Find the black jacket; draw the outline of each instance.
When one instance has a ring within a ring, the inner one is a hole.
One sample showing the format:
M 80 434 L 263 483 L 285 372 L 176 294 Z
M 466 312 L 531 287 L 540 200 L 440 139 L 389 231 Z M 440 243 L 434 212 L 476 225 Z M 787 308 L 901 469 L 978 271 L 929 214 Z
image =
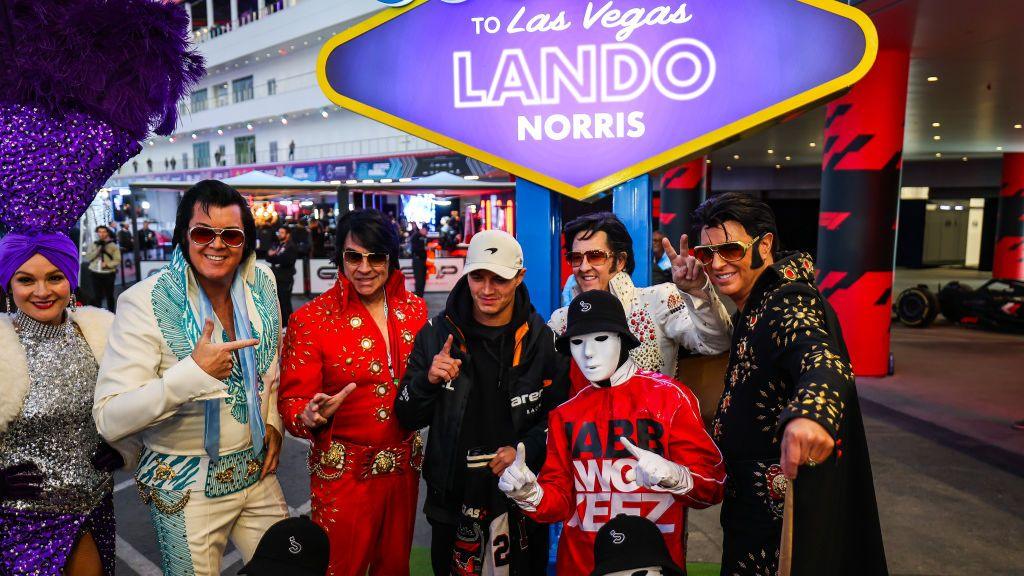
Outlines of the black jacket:
M 423 475 L 428 487 L 425 512 L 429 518 L 451 523 L 462 501 L 462 494 L 452 494 L 456 474 L 465 474 L 465 455 L 456 454 L 471 390 L 478 379 L 496 380 L 497 374 L 477 375 L 472 373 L 473 362 L 468 358 L 465 327 L 472 313 L 472 301 L 466 278 L 462 277 L 449 296 L 445 312 L 430 320 L 418 333 L 395 404 L 395 413 L 401 424 L 408 429 L 430 428 L 426 446 Z M 528 466 L 536 472 L 542 466 L 546 451 L 548 413 L 568 398 L 568 358 L 555 351 L 553 333 L 532 306 L 524 284 L 517 291 L 514 316 L 509 328 L 515 347 L 512 364 L 500 377 L 506 382 L 511 420 L 515 435 L 526 447 Z M 451 356 L 462 360 L 459 376 L 450 383 L 430 384 L 427 375 L 434 356 L 439 353 L 450 334 L 454 335 Z
M 282 246 L 281 251 L 275 255 L 267 255 L 266 259 L 271 265 L 277 284 L 281 284 L 285 282 L 293 282 L 296 271 L 295 267 L 298 253 L 295 243 L 290 240 Z

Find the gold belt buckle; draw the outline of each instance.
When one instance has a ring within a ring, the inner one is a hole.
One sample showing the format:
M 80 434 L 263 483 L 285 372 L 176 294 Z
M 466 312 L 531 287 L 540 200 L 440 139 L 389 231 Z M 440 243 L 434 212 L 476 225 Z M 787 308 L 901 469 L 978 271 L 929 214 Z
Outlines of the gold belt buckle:
M 370 471 L 370 475 L 378 475 L 389 474 L 396 471 L 398 467 L 398 454 L 394 451 L 387 449 L 380 450 L 373 456 Z
M 346 460 L 346 449 L 343 443 L 332 441 L 327 450 L 320 452 L 319 458 L 311 458 L 310 472 L 314 474 L 318 477 L 325 480 L 332 480 L 340 477 L 344 472 L 344 468 Z M 327 472 L 324 468 L 333 468 L 337 472 Z

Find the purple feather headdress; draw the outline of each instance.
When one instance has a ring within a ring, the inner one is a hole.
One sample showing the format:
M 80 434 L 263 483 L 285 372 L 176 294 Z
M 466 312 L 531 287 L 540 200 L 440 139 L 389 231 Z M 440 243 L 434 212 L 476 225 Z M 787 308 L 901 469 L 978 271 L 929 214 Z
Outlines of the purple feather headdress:
M 147 0 L 0 0 L 0 159 L 0 219 L 15 232 L 65 231 L 72 227 L 106 180 L 126 161 L 137 154 L 150 131 L 163 135 L 173 132 L 177 121 L 177 103 L 205 72 L 202 58 L 189 44 L 188 18 L 182 6 Z

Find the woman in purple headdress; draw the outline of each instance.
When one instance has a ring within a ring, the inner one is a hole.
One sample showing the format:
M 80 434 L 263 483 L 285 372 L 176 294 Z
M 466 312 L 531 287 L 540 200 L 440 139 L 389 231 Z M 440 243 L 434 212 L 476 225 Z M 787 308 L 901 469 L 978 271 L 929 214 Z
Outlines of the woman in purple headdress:
M 133 459 L 131 445 L 120 446 L 124 456 L 100 439 L 91 412 L 99 360 L 102 356 L 113 315 L 101 309 L 75 306 L 74 292 L 78 284 L 78 250 L 71 240 L 60 233 L 9 234 L 0 241 L 0 280 L 11 314 L 0 315 L 0 379 L 3 388 L 0 392 L 0 574 L 81 575 L 114 574 L 114 522 L 111 472 Z

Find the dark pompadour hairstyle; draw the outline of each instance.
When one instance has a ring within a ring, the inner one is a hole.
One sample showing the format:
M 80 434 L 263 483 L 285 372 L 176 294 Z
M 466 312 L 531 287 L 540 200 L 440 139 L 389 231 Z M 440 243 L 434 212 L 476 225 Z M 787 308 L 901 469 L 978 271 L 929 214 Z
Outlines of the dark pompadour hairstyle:
M 209 213 L 210 206 L 225 207 L 237 205 L 240 209 L 245 238 L 244 249 L 242 258 L 243 262 L 255 251 L 256 241 L 256 229 L 254 217 L 247 201 L 236 189 L 218 180 L 202 180 L 186 191 L 178 207 L 172 241 L 174 246 L 182 246 L 185 259 L 191 264 L 187 247 L 189 223 L 194 213 L 194 207 L 198 204 L 205 213 Z
M 751 237 L 757 237 L 771 232 L 773 239 L 770 251 L 774 259 L 781 248 L 774 212 L 766 203 L 747 194 L 736 192 L 727 192 L 712 197 L 701 204 L 694 213 L 694 226 L 699 235 L 699 231 L 706 227 L 722 227 L 726 221 L 735 221 L 740 224 Z
M 341 267 L 345 240 L 351 234 L 353 239 L 369 251 L 387 253 L 389 257 L 389 270 L 398 270 L 400 265 L 399 260 L 399 240 L 396 228 L 381 211 L 371 209 L 348 212 L 339 221 L 337 225 L 336 247 L 334 257 L 334 264 Z
M 567 251 L 571 250 L 573 241 L 579 236 L 583 241 L 589 239 L 596 233 L 602 231 L 606 233 L 611 250 L 616 253 L 616 258 L 619 253 L 626 253 L 626 263 L 623 271 L 631 275 L 635 267 L 633 248 L 631 236 L 626 228 L 616 215 L 610 212 L 598 212 L 581 216 L 566 224 L 563 231 L 565 247 Z

